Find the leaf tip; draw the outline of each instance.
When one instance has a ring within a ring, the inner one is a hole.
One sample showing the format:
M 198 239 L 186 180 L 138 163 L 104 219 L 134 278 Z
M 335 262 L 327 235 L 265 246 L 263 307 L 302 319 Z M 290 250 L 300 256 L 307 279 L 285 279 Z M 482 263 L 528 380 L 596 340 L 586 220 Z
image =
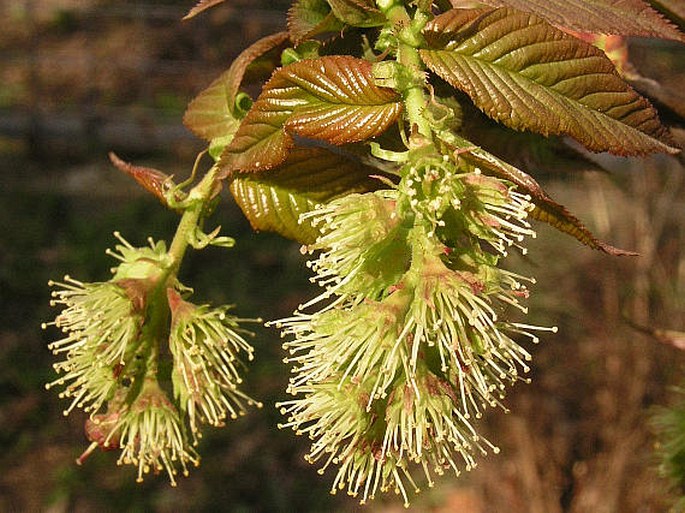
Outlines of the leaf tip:
M 191 8 L 187 14 L 181 20 L 186 21 L 194 17 L 204 11 L 218 4 L 223 2 L 225 0 L 200 0 L 195 6 Z
M 169 206 L 164 193 L 165 185 L 171 180 L 170 176 L 156 169 L 134 165 L 126 162 L 117 156 L 114 152 L 110 151 L 108 156 L 112 164 L 120 171 L 134 179 L 141 186 L 156 197 L 166 206 Z
M 637 257 L 642 256 L 637 252 L 631 251 L 618 248 L 611 245 L 598 240 L 596 240 L 595 243 L 596 247 L 595 248 L 609 255 L 614 256 Z

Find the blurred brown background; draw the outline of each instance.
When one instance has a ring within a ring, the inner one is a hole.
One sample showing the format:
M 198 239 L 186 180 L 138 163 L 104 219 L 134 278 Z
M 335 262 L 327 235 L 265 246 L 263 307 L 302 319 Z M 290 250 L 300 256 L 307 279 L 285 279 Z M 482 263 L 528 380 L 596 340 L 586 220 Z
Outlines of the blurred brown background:
M 202 145 L 180 123 L 186 103 L 223 70 L 250 41 L 283 28 L 288 1 L 229 1 L 190 21 L 180 22 L 193 1 L 0 0 L 0 401 L 0 512 L 341 512 L 362 510 L 353 500 L 328 494 L 331 475 L 321 476 L 302 460 L 308 441 L 276 428 L 280 418 L 274 407 L 288 378 L 277 333 L 259 328 L 255 342 L 258 357 L 247 378 L 251 393 L 265 400 L 266 407 L 220 430 L 209 430 L 200 448 L 204 464 L 172 490 L 164 479 L 151 477 L 135 485 L 133 468 L 116 468 L 114 453 L 96 453 L 80 468 L 73 462 L 86 445 L 81 412 L 62 417 L 63 402 L 43 388 L 51 378 L 52 357 L 45 346 L 55 333 L 40 331 L 40 323 L 52 317 L 47 280 L 68 273 L 82 280 L 106 280 L 111 262 L 103 250 L 113 244 L 112 230 L 120 230 L 133 244 L 144 244 L 145 237 L 169 238 L 176 219 L 110 167 L 105 154 L 114 149 L 122 158 L 185 177 Z M 642 160 L 600 158 L 613 172 L 561 175 L 549 168 L 541 178 L 555 197 L 573 210 L 602 238 L 618 246 L 641 252 L 640 258 L 612 258 L 592 251 L 542 225 L 526 259 L 512 259 L 508 266 L 538 279 L 531 302 L 531 323 L 560 326 L 534 349 L 533 384 L 516 386 L 506 402 L 512 413 L 491 412 L 484 428 L 503 451 L 482 461 L 478 469 L 460 478 L 448 477 L 416 498 L 410 511 L 444 513 L 665 513 L 674 496 L 658 473 L 649 421 L 652 406 L 669 404 L 671 386 L 682 383 L 684 354 L 631 329 L 625 321 L 685 331 L 685 176 L 681 160 L 659 155 Z M 288 314 L 310 291 L 307 271 L 296 246 L 271 234 L 254 234 L 227 197 L 215 219 L 238 241 L 234 250 L 211 249 L 191 257 L 182 277 L 206 301 L 235 303 L 239 315 L 275 318 Z M 685 49 L 682 45 L 635 39 L 630 46 L 636 66 L 684 104 Z M 364 510 L 372 512 L 402 511 L 401 503 L 388 496 Z M 665 109 L 664 120 L 683 123 L 672 110 Z

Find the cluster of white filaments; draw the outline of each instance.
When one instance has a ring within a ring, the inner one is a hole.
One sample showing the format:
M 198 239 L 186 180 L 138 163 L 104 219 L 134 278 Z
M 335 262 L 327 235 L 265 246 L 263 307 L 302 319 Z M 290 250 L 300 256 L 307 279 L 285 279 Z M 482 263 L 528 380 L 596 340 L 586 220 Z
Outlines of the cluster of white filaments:
M 320 207 L 302 216 L 323 232 L 315 244 L 302 248 L 306 253 L 320 252 L 316 260 L 308 261 L 307 265 L 317 274 L 311 279 L 324 289 L 323 293 L 300 308 L 304 308 L 336 296 L 335 304 L 359 300 L 365 297 L 374 297 L 382 293 L 391 274 L 401 274 L 409 252 L 395 242 L 403 238 L 403 228 L 398 224 L 399 219 L 395 211 L 397 190 L 386 190 L 371 194 L 353 194 Z
M 534 235 L 525 217 L 532 207 L 527 197 L 515 192 L 507 183 L 438 156 L 421 157 L 401 170 L 402 179 L 396 189 L 364 195 L 351 195 L 314 210 L 308 217 L 326 230 L 310 249 L 321 251 L 312 265 L 316 280 L 327 290 L 286 319 L 273 323 L 281 329 L 293 374 L 287 391 L 296 398 L 280 404 L 286 426 L 313 439 L 308 461 L 339 466 L 332 490 L 343 489 L 365 502 L 379 491 L 395 490 L 408 505 L 407 489 L 418 489 L 413 474 L 418 468 L 431 487 L 435 475 L 473 469 L 476 456 L 499 450 L 477 432 L 474 422 L 487 407 L 503 407 L 506 386 L 524 378 L 531 355 L 511 337 L 523 336 L 538 341 L 532 331 L 548 329 L 505 321 L 510 310 L 527 313 L 520 301 L 529 295 L 523 283 L 533 281 L 496 266 L 511 246 L 519 247 L 524 237 Z M 312 314 L 304 310 L 324 300 L 329 302 Z
M 405 178 L 400 186 L 402 191 L 409 199 L 409 203 L 419 221 L 425 220 L 430 228 L 429 236 L 446 226 L 445 216 L 450 212 L 458 212 L 466 226 L 466 230 L 476 237 L 488 242 L 503 256 L 507 256 L 508 248 L 515 246 L 525 255 L 527 249 L 521 245 L 525 237 L 535 238 L 535 233 L 526 219 L 533 206 L 530 196 L 519 193 L 499 179 L 483 175 L 479 168 L 469 168 L 460 173 L 454 173 L 454 166 L 447 155 L 440 158 L 433 156 L 421 159 L 415 164 L 408 167 Z
M 404 459 L 396 459 L 391 451 L 384 452 L 379 441 L 379 429 L 383 429 L 384 421 L 376 412 L 370 414 L 360 397 L 364 397 L 365 384 L 333 376 L 328 382 L 314 383 L 297 392 L 307 394 L 307 400 L 293 400 L 280 403 L 281 413 L 287 417 L 287 422 L 278 427 L 292 427 L 299 435 L 307 435 L 312 441 L 311 450 L 304 459 L 313 464 L 322 464 L 318 471 L 322 475 L 331 464 L 340 466 L 331 487 L 331 493 L 346 489 L 348 495 L 360 498 L 361 504 L 373 499 L 378 491 L 385 492 L 392 490 L 408 499 L 405 487 L 407 481 L 416 489 Z
M 188 417 L 192 434 L 196 438 L 200 436 L 198 424 L 202 422 L 215 426 L 223 426 L 226 418 L 234 419 L 245 414 L 245 406 L 263 406 L 237 388 L 243 382 L 238 369 L 244 364 L 237 358 L 239 353 L 244 352 L 249 360 L 253 360 L 253 347 L 243 338 L 246 332 L 238 327 L 238 319 L 226 313 L 227 307 L 211 308 L 207 305 L 197 306 L 184 302 L 173 312 L 174 316 L 170 338 L 170 349 L 174 358 L 173 381 L 175 394 Z
M 145 474 L 166 472 L 172 486 L 176 486 L 176 480 L 179 465 L 183 475 L 188 476 L 188 465 L 199 466 L 199 456 L 187 442 L 182 423 L 177 410 L 168 400 L 165 393 L 161 390 L 155 380 L 144 384 L 142 392 L 121 416 L 118 422 L 113 427 L 108 438 L 104 442 L 105 447 L 110 444 L 121 446 L 121 454 L 118 460 L 118 464 L 129 464 L 137 467 L 137 481 L 141 482 Z
M 43 324 L 43 328 L 54 326 L 60 329 L 65 336 L 47 346 L 53 353 L 65 359 L 52 365 L 62 376 L 45 386 L 49 389 L 55 386 L 65 386 L 59 397 L 73 399 L 65 412 L 65 416 L 77 406 L 87 412 L 96 413 L 111 396 L 116 386 L 116 369 L 125 366 L 135 352 L 131 344 L 140 332 L 142 318 L 133 311 L 133 306 L 124 289 L 112 282 L 96 283 L 83 283 L 66 275 L 62 282 L 48 282 L 52 286 L 61 288 L 52 292 L 51 306 L 63 306 L 62 311 L 53 322 Z

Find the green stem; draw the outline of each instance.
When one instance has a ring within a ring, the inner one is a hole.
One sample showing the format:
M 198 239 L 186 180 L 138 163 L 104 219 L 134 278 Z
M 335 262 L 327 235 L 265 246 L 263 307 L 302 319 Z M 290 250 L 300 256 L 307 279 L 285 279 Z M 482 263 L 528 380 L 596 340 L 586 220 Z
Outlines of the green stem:
M 176 279 L 180 266 L 193 234 L 197 227 L 215 190 L 218 167 L 213 166 L 197 185 L 189 192 L 188 197 L 184 199 L 185 208 L 168 252 L 171 262 L 155 287 L 150 293 L 146 315 L 140 339 L 143 343 L 138 352 L 145 369 L 144 374 L 148 379 L 157 376 L 158 371 L 160 346 L 168 336 L 169 317 L 170 313 L 167 300 L 167 289 Z M 143 383 L 136 384 L 131 393 L 137 396 Z
M 428 100 L 426 93 L 426 83 L 424 75 L 425 67 L 420 57 L 418 49 L 425 43 L 421 32 L 430 15 L 417 10 L 413 20 L 409 15 L 402 1 L 396 0 L 377 0 L 377 5 L 391 23 L 398 28 L 398 39 L 397 62 L 406 68 L 411 79 L 402 90 L 407 115 L 411 127 L 416 127 L 418 133 L 430 139 L 432 135 L 432 130 L 429 122 L 424 113 Z
M 188 205 L 184 211 L 169 249 L 168 254 L 172 259 L 172 263 L 169 269 L 167 281 L 176 277 L 190 240 L 200 221 L 208 202 L 212 196 L 216 186 L 216 176 L 218 171 L 218 167 L 214 165 L 203 178 L 190 192 L 185 201 Z

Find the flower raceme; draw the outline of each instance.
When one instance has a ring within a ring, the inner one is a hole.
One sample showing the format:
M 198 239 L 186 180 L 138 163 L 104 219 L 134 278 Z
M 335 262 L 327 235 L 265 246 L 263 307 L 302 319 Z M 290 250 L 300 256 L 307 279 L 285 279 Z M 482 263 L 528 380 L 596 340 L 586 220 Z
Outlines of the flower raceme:
M 221 425 L 227 417 L 234 418 L 244 413 L 246 406 L 261 406 L 240 390 L 242 365 L 241 356 L 252 359 L 253 350 L 244 338 L 249 333 L 238 326 L 242 320 L 228 314 L 227 307 L 196 306 L 182 298 L 190 291 L 181 285 L 170 270 L 173 264 L 164 244 L 150 241 L 149 247 L 135 248 L 115 233 L 121 244 L 108 253 L 119 260 L 110 281 L 95 283 L 84 283 L 67 276 L 62 282 L 50 282 L 54 287 L 52 305 L 63 308 L 52 323 L 43 324 L 61 329 L 64 337 L 48 345 L 53 353 L 63 359 L 53 365 L 60 376 L 46 387 L 64 387 L 59 396 L 70 399 L 65 415 L 77 407 L 87 412 L 86 435 L 92 443 L 77 462 L 81 463 L 97 446 L 106 450 L 121 449 L 120 464 L 132 464 L 138 468 L 138 481 L 148 472 L 166 472 L 173 486 L 179 471 L 186 476 L 189 468 L 200 463 L 194 447 L 201 435 L 199 424 Z M 171 380 L 158 372 L 160 361 L 167 353 L 171 353 Z M 160 351 L 162 343 L 168 343 L 170 351 Z M 166 387 L 173 391 L 173 400 L 167 395 Z
M 391 189 L 340 198 L 306 215 L 323 230 L 320 238 L 306 250 L 320 252 L 310 265 L 325 291 L 298 309 L 293 316 L 273 323 L 281 328 L 293 374 L 287 391 L 295 397 L 280 404 L 286 426 L 313 439 L 308 461 L 322 463 L 321 472 L 332 464 L 338 466 L 332 492 L 342 489 L 366 502 L 379 491 L 395 490 L 408 505 L 407 486 L 418 491 L 414 474 L 419 468 L 429 485 L 448 468 L 458 474 L 476 466 L 476 455 L 499 450 L 478 432 L 475 422 L 487 407 L 503 407 L 506 386 L 524 378 L 531 355 L 514 339 L 522 337 L 539 340 L 531 331 L 547 330 L 506 320 L 513 310 L 527 312 L 521 301 L 529 295 L 524 283 L 534 281 L 498 267 L 510 246 L 522 248 L 524 236 L 535 236 L 525 219 L 531 206 L 527 197 L 514 191 L 508 183 L 458 163 L 430 149 L 410 156 L 399 172 L 399 184 Z M 318 311 L 307 313 L 315 305 L 321 305 Z

